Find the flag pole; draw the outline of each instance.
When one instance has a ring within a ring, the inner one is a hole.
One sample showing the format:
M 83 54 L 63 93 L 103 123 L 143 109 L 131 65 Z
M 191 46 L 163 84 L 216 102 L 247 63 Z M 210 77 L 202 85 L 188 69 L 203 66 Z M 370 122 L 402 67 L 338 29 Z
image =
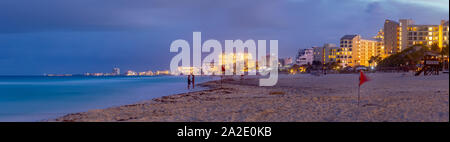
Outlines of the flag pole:
M 358 111 L 357 118 L 359 121 L 360 107 L 360 88 L 363 83 L 369 81 L 370 79 L 365 76 L 361 70 L 360 73 L 359 81 L 358 92 L 358 100 L 357 105 L 358 105 L 357 107 Z
M 360 84 L 358 87 L 358 93 L 357 108 L 357 115 L 356 118 L 357 116 L 357 121 L 359 121 L 360 109 Z
M 360 86 L 359 84 L 358 91 L 358 107 L 359 109 L 360 99 Z
M 360 81 L 358 87 L 358 92 L 357 107 L 357 115 L 356 118 L 357 116 L 357 121 L 359 121 L 360 109 L 360 89 L 362 78 L 361 73 L 363 72 L 361 71 L 360 70 L 360 74 L 359 81 Z

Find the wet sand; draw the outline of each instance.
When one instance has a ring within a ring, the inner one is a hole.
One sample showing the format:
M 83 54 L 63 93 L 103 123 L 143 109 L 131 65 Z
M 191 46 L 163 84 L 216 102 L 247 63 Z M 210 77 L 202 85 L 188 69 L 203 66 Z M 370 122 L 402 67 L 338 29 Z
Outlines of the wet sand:
M 95 110 L 79 113 L 70 114 L 49 121 L 75 122 L 122 121 L 167 122 L 291 122 L 449 122 L 449 74 L 442 74 L 438 76 L 415 76 L 411 73 L 372 73 L 366 75 L 372 80 L 361 86 L 361 102 L 359 108 L 357 104 L 358 78 L 360 74 L 329 74 L 325 76 L 315 76 L 307 74 L 289 75 L 280 75 L 277 86 L 270 87 L 258 87 L 258 78 L 250 77 L 240 81 L 239 77 L 224 80 L 222 85 L 219 81 L 207 82 L 199 85 L 211 89 L 162 97 L 134 104 Z

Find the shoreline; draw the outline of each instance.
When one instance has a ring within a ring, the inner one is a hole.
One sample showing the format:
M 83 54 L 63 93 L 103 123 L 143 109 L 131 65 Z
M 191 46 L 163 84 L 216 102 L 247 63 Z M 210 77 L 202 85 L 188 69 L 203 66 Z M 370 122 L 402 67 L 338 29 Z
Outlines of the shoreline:
M 361 87 L 361 105 L 358 110 L 356 99 L 356 94 L 358 75 L 354 74 L 331 74 L 319 77 L 305 74 L 297 75 L 281 75 L 278 84 L 272 87 L 257 87 L 257 78 L 248 78 L 243 80 L 235 79 L 227 79 L 223 81 L 223 88 L 219 80 L 198 84 L 199 87 L 208 87 L 204 90 L 159 97 L 138 103 L 103 109 L 92 110 L 85 112 L 68 114 L 48 121 L 65 122 L 100 122 L 104 121 L 113 122 L 122 121 L 155 122 L 386 122 L 423 122 L 448 122 L 449 116 L 449 103 L 448 74 L 436 76 L 423 76 L 415 77 L 408 73 L 372 73 L 367 75 L 374 80 Z
M 52 113 L 48 113 L 54 115 L 47 117 L 30 121 L 33 122 L 44 122 L 53 120 L 67 115 L 80 113 L 85 112 L 92 110 L 98 110 L 112 108 L 134 104 L 138 104 L 142 102 L 146 102 L 156 98 L 159 98 L 176 94 L 182 94 L 190 92 L 195 92 L 209 89 L 198 85 L 196 85 L 196 88 L 187 89 L 184 83 L 184 76 L 146 76 L 149 77 L 171 77 L 182 78 L 183 80 L 182 82 L 176 82 L 169 84 L 166 82 L 159 83 L 155 86 L 166 86 L 161 88 L 167 89 L 171 89 L 163 92 L 159 91 L 162 89 L 157 89 L 156 94 L 154 90 L 149 90 L 148 87 L 154 87 L 154 84 L 149 84 L 152 86 L 147 86 L 135 88 L 131 90 L 135 92 L 127 91 L 132 93 L 130 94 L 134 96 L 136 92 L 140 94 L 144 91 L 147 91 L 145 98 L 135 99 L 133 101 L 129 101 L 126 103 L 117 103 L 113 104 L 103 105 L 99 107 L 93 108 L 85 107 L 89 109 L 74 111 L 59 112 L 58 114 Z M 198 78 L 199 84 L 211 81 L 217 80 L 217 77 L 205 76 L 199 76 Z M 113 77 L 125 77 L 127 78 L 132 77 L 134 78 L 135 76 L 110 76 Z M 127 93 L 120 93 L 122 96 Z M 153 92 L 153 94 L 149 94 L 148 92 Z M 144 77 L 142 76 L 136 76 L 138 77 Z M 97 77 L 96 75 L 92 77 Z M 104 75 L 100 77 L 105 77 Z M 143 95 L 139 95 L 141 96 L 137 96 L 140 97 Z M 133 96 L 134 98 L 138 97 Z M 125 96 L 129 96 L 129 94 Z M 49 114 L 44 114 L 47 115 Z

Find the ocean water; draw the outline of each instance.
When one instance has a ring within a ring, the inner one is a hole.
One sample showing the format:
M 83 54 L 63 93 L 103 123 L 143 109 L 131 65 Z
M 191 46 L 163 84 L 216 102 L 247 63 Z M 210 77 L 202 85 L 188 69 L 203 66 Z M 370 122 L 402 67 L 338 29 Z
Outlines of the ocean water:
M 59 117 L 69 113 L 83 112 L 93 109 L 98 109 L 134 103 L 158 97 L 174 94 L 203 89 L 198 87 L 193 90 L 187 90 L 187 84 L 186 77 L 176 76 L 160 76 L 138 77 L 127 77 L 123 76 L 111 77 L 95 77 L 81 76 L 59 77 L 33 76 L 0 76 L 0 121 L 11 121 L 15 122 L 22 121 L 40 121 Z M 215 79 L 211 77 L 196 77 L 196 84 Z

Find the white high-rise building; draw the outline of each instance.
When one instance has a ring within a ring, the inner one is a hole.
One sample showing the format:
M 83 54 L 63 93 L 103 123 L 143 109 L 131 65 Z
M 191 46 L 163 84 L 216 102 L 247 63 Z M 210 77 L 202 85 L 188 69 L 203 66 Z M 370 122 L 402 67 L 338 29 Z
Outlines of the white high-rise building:
M 314 59 L 314 53 L 313 55 L 314 51 L 313 48 L 310 48 L 306 49 L 299 49 L 298 54 L 296 59 L 296 63 L 299 65 L 305 65 L 309 64 L 311 65 Z

